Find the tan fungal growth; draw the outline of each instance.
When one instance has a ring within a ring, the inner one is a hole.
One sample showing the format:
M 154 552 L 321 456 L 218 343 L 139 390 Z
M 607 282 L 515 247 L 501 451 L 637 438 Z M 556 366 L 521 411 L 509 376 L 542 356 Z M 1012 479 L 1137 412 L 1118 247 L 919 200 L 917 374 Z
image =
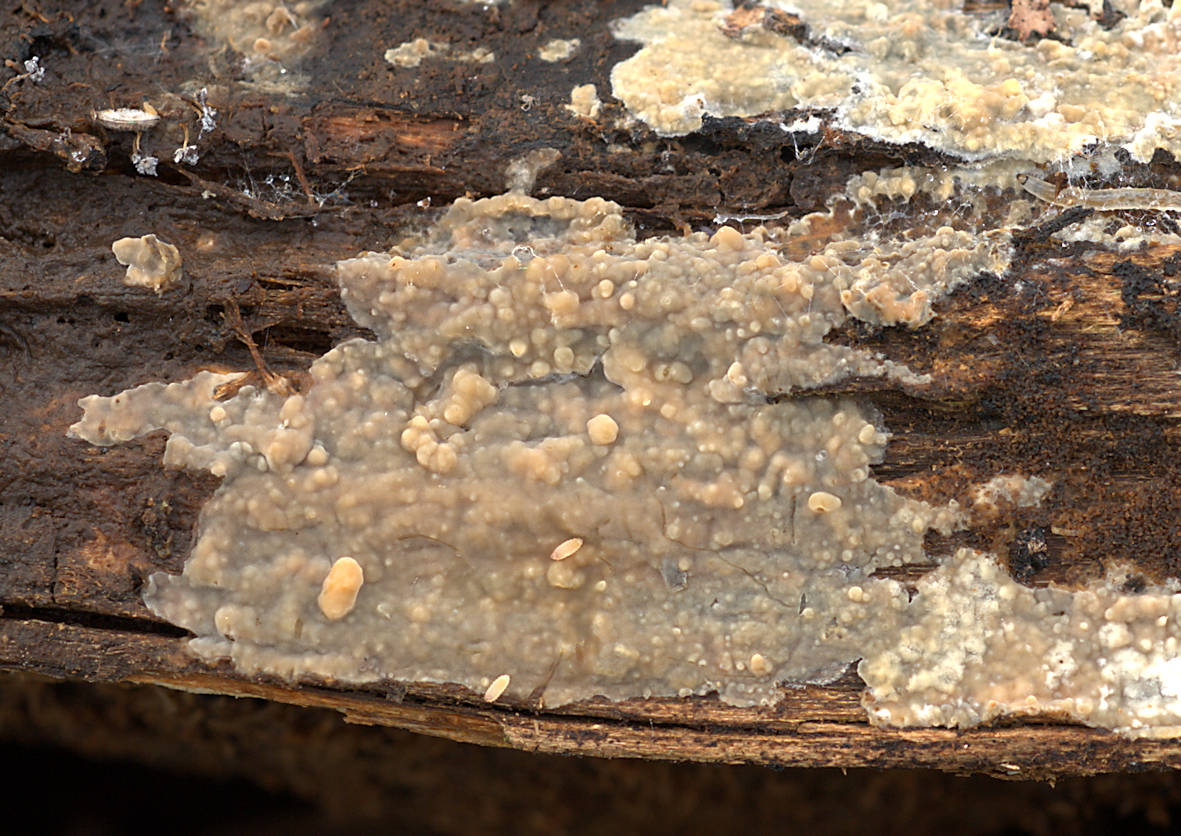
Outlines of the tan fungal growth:
M 433 41 L 420 37 L 385 51 L 384 58 L 388 63 L 401 68 L 416 68 L 426 59 L 444 59 L 459 62 L 469 62 L 481 64 L 490 63 L 495 60 L 495 53 L 482 46 L 469 51 L 454 50 L 447 42 Z
M 1076 592 L 1020 587 L 990 557 L 965 550 L 918 581 L 915 594 L 876 570 L 928 561 L 922 537 L 961 524 L 962 513 L 901 498 L 870 476 L 889 437 L 855 401 L 807 397 L 807 389 L 854 374 L 887 376 L 912 386 L 924 380 L 887 360 L 824 340 L 851 315 L 912 326 L 926 321 L 932 300 L 986 265 L 1006 262 L 1006 240 L 989 231 L 961 240 L 951 205 L 897 240 L 863 227 L 878 199 L 894 199 L 873 184 L 864 204 L 843 200 L 776 233 L 731 230 L 637 240 L 616 205 L 603 200 L 533 199 L 519 193 L 455 203 L 432 230 L 389 253 L 368 253 L 337 265 L 343 295 L 352 316 L 378 338 L 345 342 L 313 363 L 308 391 L 290 397 L 251 387 L 220 403 L 212 395 L 230 376 L 201 372 L 186 382 L 146 384 L 111 397 L 86 397 L 72 434 L 99 444 L 115 444 L 161 428 L 169 432 L 165 463 L 209 470 L 225 479 L 202 513 L 198 538 L 181 576 L 153 575 L 144 597 L 155 613 L 197 634 L 190 646 L 205 659 L 229 658 L 241 672 L 365 682 L 387 678 L 460 683 L 494 702 L 510 679 L 557 705 L 601 695 L 613 699 L 712 692 L 737 706 L 775 701 L 782 683 L 829 682 L 857 658 L 872 721 L 892 725 L 970 725 L 1002 714 L 1053 711 L 1133 735 L 1181 735 L 1181 595 L 1169 588 L 1129 595 L 1118 577 Z M 1042 478 L 1001 474 L 972 493 L 975 513 L 1034 504 L 1050 489 Z M 539 561 L 538 544 L 559 544 Z
M 1051 483 L 1039 477 L 1025 477 L 1018 474 L 1001 474 L 978 486 L 972 492 L 973 505 L 977 511 L 987 514 L 995 514 L 1008 509 L 1037 506 L 1052 487 Z
M 580 46 L 580 39 L 574 38 L 572 39 L 553 39 L 548 42 L 539 50 L 538 56 L 542 61 L 553 63 L 567 61 L 574 56 Z
M 504 694 L 508 687 L 511 680 L 509 674 L 501 674 L 492 681 L 484 693 L 483 698 L 485 701 L 491 703 L 496 701 Z
M 554 548 L 549 558 L 554 561 L 562 561 L 572 556 L 580 550 L 584 542 L 582 538 L 575 537 L 567 539 Z
M 916 598 L 903 617 L 903 626 L 892 647 L 882 652 L 868 653 L 857 669 L 869 687 L 863 699 L 873 722 L 884 725 L 934 725 L 971 726 L 1006 714 L 1062 713 L 1075 720 L 1140 737 L 1173 737 L 1181 735 L 1181 596 L 1173 589 L 1156 589 L 1137 594 L 1123 593 L 1124 578 L 1116 576 L 1073 593 L 1053 588 L 1033 589 L 1019 585 L 989 556 L 962 550 L 955 558 L 918 581 Z
M 144 287 L 154 291 L 158 295 L 183 283 L 182 261 L 179 251 L 175 246 L 159 239 L 153 233 L 140 237 L 127 237 L 116 240 L 112 245 L 112 250 L 118 262 L 127 267 L 123 283 L 128 286 Z
M 704 0 L 668 0 L 615 23 L 616 37 L 643 44 L 637 53 L 611 70 L 612 93 L 638 118 L 662 135 L 680 135 L 700 129 L 703 116 L 750 116 L 802 109 L 831 109 L 835 126 L 888 142 L 920 143 L 966 159 L 1007 155 L 1041 163 L 1065 159 L 1099 142 L 1127 148 L 1138 160 L 1147 161 L 1156 147 L 1181 153 L 1181 8 L 1152 0 L 1119 4 L 1120 19 L 1108 26 L 1082 5 L 1050 4 L 1045 25 L 1063 38 L 1019 41 L 993 36 L 1006 20 L 998 12 L 967 12 L 961 4 L 932 0 L 905 0 L 888 4 L 870 0 L 767 0 L 757 13 L 735 14 L 733 3 Z M 795 28 L 776 25 L 786 11 L 803 25 Z
M 319 14 L 326 4 L 324 0 L 298 0 L 289 4 L 270 0 L 183 0 L 178 8 L 189 24 L 202 36 L 218 42 L 241 54 L 246 71 L 255 82 L 275 83 L 282 87 L 291 87 L 287 70 L 311 50 L 326 18 Z
M 342 619 L 353 610 L 359 592 L 364 580 L 362 567 L 352 557 L 344 556 L 335 561 L 324 580 L 317 601 L 319 607 L 325 618 L 334 621 Z
M 548 705 L 588 698 L 716 692 L 736 705 L 773 701 L 780 682 L 827 681 L 857 658 L 907 600 L 904 587 L 872 576 L 876 568 L 923 560 L 922 533 L 932 526 L 948 531 L 961 515 L 903 499 L 869 478 L 888 438 L 854 401 L 807 398 L 806 389 L 853 374 L 888 376 L 918 384 L 923 379 L 884 359 L 824 340 L 849 315 L 841 293 L 859 282 L 891 285 L 891 254 L 911 241 L 851 244 L 856 215 L 818 216 L 797 226 L 808 242 L 734 230 L 637 240 L 616 205 L 602 200 L 534 199 L 515 193 L 480 201 L 459 200 L 427 235 L 404 242 L 395 253 L 366 254 L 337 266 L 350 314 L 377 334 L 377 341 L 347 341 L 312 364 L 310 388 L 290 398 L 250 387 L 219 403 L 211 395 L 225 376 L 202 373 L 187 382 L 145 385 L 110 398 L 88 398 L 74 435 L 108 445 L 161 427 L 170 432 L 166 460 L 209 469 L 226 479 L 202 512 L 200 535 L 182 576 L 153 575 L 146 597 L 154 611 L 198 634 L 192 648 L 207 658 L 229 657 L 242 671 L 316 675 L 350 683 L 389 678 L 457 682 L 481 690 L 486 670 L 508 670 L 526 692 L 543 685 Z M 349 554 L 363 571 L 366 588 L 347 619 L 316 617 L 323 580 L 339 554 Z M 920 278 L 932 300 L 955 278 L 950 255 Z M 807 504 L 818 491 L 841 497 L 841 506 L 813 515 Z M 538 561 L 537 543 L 558 544 L 557 560 Z M 848 599 L 850 583 L 867 589 L 866 602 Z M 595 548 L 574 547 L 593 531 Z
M 594 84 L 583 84 L 573 88 L 570 102 L 566 107 L 569 112 L 578 117 L 589 119 L 597 118 L 600 112 L 602 104 Z

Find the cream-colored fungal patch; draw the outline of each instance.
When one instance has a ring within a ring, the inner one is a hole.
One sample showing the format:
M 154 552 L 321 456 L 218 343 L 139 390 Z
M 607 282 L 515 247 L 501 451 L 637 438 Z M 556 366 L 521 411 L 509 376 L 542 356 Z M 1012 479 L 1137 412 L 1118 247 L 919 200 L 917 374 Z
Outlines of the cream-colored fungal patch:
M 1142 217 L 1134 220 L 1124 219 L 1117 220 L 1108 215 L 1096 214 L 1056 231 L 1052 237 L 1061 241 L 1083 243 L 1092 243 L 1124 253 L 1138 251 L 1147 246 L 1172 245 L 1181 245 L 1181 236 L 1160 224 L 1153 217 Z M 1058 213 L 1058 209 L 1051 209 L 1051 213 Z
M 447 42 L 433 41 L 420 37 L 384 51 L 384 59 L 389 63 L 400 68 L 416 68 L 426 59 L 444 59 L 459 62 L 471 62 L 481 64 L 490 63 L 495 60 L 495 54 L 483 46 L 470 50 L 456 51 Z
M 909 0 L 888 4 L 870 0 L 768 0 L 760 14 L 743 13 L 735 20 L 732 3 L 703 0 L 671 0 L 616 23 L 616 37 L 642 43 L 642 49 L 612 70 L 612 92 L 636 116 L 662 135 L 680 135 L 699 129 L 703 116 L 749 116 L 801 108 L 832 109 L 837 126 L 890 142 L 921 143 L 961 157 L 1012 156 L 1040 162 L 1063 160 L 1098 142 L 1125 146 L 1139 160 L 1148 160 L 1156 147 L 1181 152 L 1181 8 L 1154 0 L 1120 5 L 1125 16 L 1107 31 L 1086 9 L 1052 4 L 1056 34 L 1066 39 L 1019 42 L 990 35 L 1004 23 L 1003 12 L 966 12 L 961 4 L 932 0 Z M 808 31 L 792 33 L 763 20 L 785 11 L 797 15 Z
M 802 390 L 852 374 L 903 374 L 885 361 L 823 342 L 826 332 L 849 314 L 850 276 L 890 275 L 898 241 L 879 240 L 875 257 L 861 257 L 867 232 L 849 240 L 872 206 L 809 216 L 778 235 L 732 231 L 636 241 L 614 203 L 510 196 L 456 203 L 427 236 L 404 242 L 395 254 L 368 254 L 338 265 L 343 294 L 351 314 L 379 338 L 346 342 L 312 364 L 310 389 L 290 398 L 247 387 L 220 404 L 212 393 L 232 376 L 204 372 L 180 384 L 151 383 L 109 398 L 86 397 L 74 435 L 106 445 L 165 428 L 167 464 L 206 468 L 226 478 L 203 511 L 196 545 L 181 576 L 154 575 L 145 598 L 156 613 L 196 633 L 192 647 L 208 659 L 228 657 L 243 671 L 364 682 L 385 678 L 458 682 L 491 700 L 541 691 L 550 706 L 602 694 L 611 698 L 716 692 L 736 705 L 773 701 L 779 682 L 828 681 L 858 657 L 872 720 L 893 725 L 968 725 L 1007 713 L 1056 712 L 1133 735 L 1181 735 L 1181 665 L 1177 642 L 1181 597 L 1174 588 L 1128 594 L 1117 577 L 1077 592 L 1019 587 L 990 557 L 964 551 L 917 582 L 917 592 L 874 576 L 877 568 L 923 561 L 923 533 L 957 525 L 959 513 L 902 499 L 869 477 L 888 438 L 854 402 L 807 398 Z M 1049 483 L 1009 473 L 977 488 L 974 509 L 1039 502 Z M 948 258 L 932 258 L 922 275 L 928 284 Z M 609 444 L 591 438 L 605 427 L 616 434 Z M 325 608 L 325 595 L 340 592 L 346 600 Z
M 125 285 L 143 287 L 153 290 L 158 295 L 183 283 L 182 260 L 178 248 L 159 239 L 153 233 L 140 237 L 127 237 L 116 240 L 112 245 L 112 250 L 118 262 L 127 268 L 123 281 Z
M 962 550 L 953 560 L 918 580 L 916 597 L 901 618 L 902 628 L 887 651 L 867 653 L 857 669 L 869 688 L 863 699 L 873 721 L 885 725 L 936 725 L 971 726 L 1007 714 L 1062 713 L 1078 721 L 1135 736 L 1170 737 L 1181 735 L 1181 594 L 1161 589 L 1131 595 L 1122 591 L 1118 577 L 1073 593 L 1053 588 L 1031 589 L 1015 583 L 992 557 Z
M 571 39 L 553 39 L 546 43 L 538 52 L 538 57 L 543 61 L 553 63 L 567 61 L 575 55 L 581 43 L 579 38 Z
M 263 0 L 185 0 L 180 7 L 181 12 L 199 34 L 228 46 L 245 57 L 246 69 L 257 81 L 277 81 L 314 46 L 324 20 L 316 14 L 325 4 L 325 0 L 306 0 L 289 4 Z
M 832 199 L 829 211 L 810 214 L 790 224 L 783 240 L 786 250 L 799 253 L 809 268 L 827 272 L 848 313 L 871 324 L 919 326 L 931 319 L 933 302 L 980 273 L 1004 274 L 1012 256 L 1009 229 L 983 229 L 973 225 L 957 228 L 947 224 L 965 224 L 965 218 L 981 217 L 983 213 L 967 214 L 965 209 L 984 203 L 990 194 L 999 194 L 998 184 L 1014 186 L 998 173 L 959 169 L 927 174 L 911 168 L 855 176 L 847 186 L 845 196 Z M 936 205 L 904 235 L 888 236 L 872 224 L 892 199 L 924 190 Z M 1012 207 L 1006 222 L 1013 221 L 1013 211 L 1026 205 L 1020 201 Z M 795 241 L 807 242 L 808 255 L 796 247 Z
M 317 602 L 324 617 L 334 621 L 343 618 L 354 609 L 356 600 L 364 581 L 363 569 L 357 561 L 351 557 L 346 556 L 338 559 L 334 562 L 323 582 Z
M 505 173 L 506 191 L 528 193 L 533 189 L 537 178 L 540 173 L 557 162 L 561 158 L 561 154 L 557 149 L 546 147 L 532 150 L 510 162 L 506 167 Z
M 594 84 L 577 85 L 572 89 L 570 104 L 566 105 L 567 110 L 576 116 L 589 119 L 597 118 L 601 110 L 602 103 L 597 94 L 597 90 Z
M 1018 474 L 1001 474 L 975 487 L 972 493 L 973 504 L 977 510 L 989 513 L 995 513 L 1006 509 L 1032 507 L 1038 505 L 1052 487 L 1052 483 L 1039 477 L 1028 477 Z
M 869 477 L 888 438 L 853 401 L 808 398 L 803 390 L 853 374 L 918 378 L 878 357 L 823 341 L 828 330 L 845 320 L 846 269 L 865 277 L 890 266 L 879 256 L 813 257 L 818 232 L 799 244 L 731 230 L 637 241 L 614 203 L 508 195 L 480 201 L 459 200 L 426 237 L 407 241 L 393 254 L 369 254 L 340 263 L 338 273 L 347 307 L 379 340 L 346 342 L 312 364 L 310 389 L 290 398 L 247 387 L 224 403 L 211 400 L 221 376 L 208 374 L 167 386 L 152 383 L 110 398 L 88 398 L 73 434 L 105 445 L 164 426 L 170 433 L 167 460 L 215 470 L 227 478 L 202 512 L 198 541 L 181 576 L 155 575 L 145 598 L 156 613 L 197 633 L 193 648 L 208 658 L 230 657 L 242 671 L 364 682 L 384 678 L 461 683 L 480 693 L 491 670 L 511 678 L 510 691 L 521 697 L 542 686 L 549 705 L 602 695 L 612 698 L 716 692 L 736 705 L 774 701 L 780 682 L 827 681 L 894 632 L 908 598 L 902 585 L 873 577 L 876 568 L 924 560 L 923 533 L 956 525 L 960 513 L 903 499 Z M 329 622 L 315 603 L 333 561 L 343 553 L 358 561 L 365 585 L 348 617 Z

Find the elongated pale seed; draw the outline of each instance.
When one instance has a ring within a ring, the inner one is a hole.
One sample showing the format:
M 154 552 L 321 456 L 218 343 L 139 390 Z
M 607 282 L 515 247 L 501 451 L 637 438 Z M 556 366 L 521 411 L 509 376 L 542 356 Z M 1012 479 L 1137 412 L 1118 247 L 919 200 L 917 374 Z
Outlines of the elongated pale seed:
M 93 114 L 95 121 L 99 124 L 111 130 L 133 132 L 146 131 L 160 122 L 160 115 L 153 109 L 121 108 L 98 111 Z
M 583 545 L 583 538 L 575 537 L 566 540 L 557 545 L 552 551 L 550 556 L 551 560 L 556 561 L 564 560 L 576 553 Z
M 318 599 L 319 609 L 328 620 L 338 620 L 343 618 L 354 608 L 357 596 L 363 583 L 363 572 L 359 563 L 351 557 L 345 556 L 335 561 L 324 580 Z
M 483 699 L 487 702 L 494 702 L 503 695 L 510 683 L 510 676 L 507 674 L 502 674 L 492 681 L 485 693 Z

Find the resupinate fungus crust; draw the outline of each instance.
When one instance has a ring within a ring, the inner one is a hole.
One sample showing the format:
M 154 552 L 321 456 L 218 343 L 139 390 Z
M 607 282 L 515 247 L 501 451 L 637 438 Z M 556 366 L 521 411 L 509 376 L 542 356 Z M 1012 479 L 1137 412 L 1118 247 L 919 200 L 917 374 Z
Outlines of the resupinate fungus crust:
M 213 394 L 233 376 L 201 371 L 185 381 L 148 383 L 109 397 L 89 395 L 71 434 L 96 444 L 119 444 L 161 428 L 169 434 L 164 463 L 210 471 L 224 480 L 201 514 L 197 541 L 181 575 L 154 574 L 144 597 L 154 613 L 195 633 L 190 647 L 206 660 L 229 658 L 240 671 L 353 683 L 390 679 L 459 683 L 490 703 L 539 694 L 547 706 L 588 699 L 709 694 L 735 705 L 772 704 L 785 686 L 831 681 L 857 660 L 870 721 L 886 725 L 970 725 L 1003 715 L 1052 711 L 1137 737 L 1181 735 L 1181 596 L 1172 585 L 1125 593 L 1119 571 L 1078 591 L 1018 585 L 991 555 L 964 549 L 944 557 L 923 552 L 924 534 L 965 525 L 965 512 L 906 499 L 872 477 L 889 437 L 869 405 L 808 392 L 850 377 L 875 377 L 916 390 L 932 380 L 896 361 L 825 338 L 851 318 L 877 326 L 922 327 L 940 298 L 984 273 L 1003 275 L 1011 257 L 1010 228 L 1033 219 L 1042 205 L 1173 209 L 1173 193 L 1158 189 L 1060 190 L 1028 172 L 1058 165 L 1071 174 L 1077 152 L 1101 147 L 1090 160 L 1114 173 L 1117 149 L 1141 160 L 1176 145 L 1179 12 L 1154 1 L 1117 3 L 1124 18 L 1104 29 L 1082 8 L 1052 6 L 1057 28 L 1076 37 L 1028 44 L 987 37 L 990 20 L 936 1 L 792 3 L 809 29 L 802 40 L 724 2 L 671 0 L 616 23 L 615 34 L 642 46 L 611 73 L 612 93 L 633 117 L 665 136 L 697 130 L 704 116 L 804 113 L 782 129 L 814 130 L 818 108 L 838 127 L 889 143 L 921 142 L 966 165 L 861 172 L 822 211 L 770 227 L 638 238 L 618 205 L 602 199 L 528 198 L 537 166 L 553 163 L 552 148 L 510 178 L 508 195 L 455 202 L 430 230 L 392 249 L 341 261 L 335 270 L 349 313 L 377 337 L 343 343 L 312 363 L 307 391 L 287 396 L 247 386 L 222 403 Z M 1001 473 L 964 495 L 979 514 L 1037 503 L 1051 485 L 1038 475 Z M 934 560 L 939 563 L 909 590 L 876 570 Z M 591 84 L 573 91 L 573 113 L 597 120 L 605 108 Z M 389 58 L 397 66 L 435 57 L 436 47 L 410 42 Z M 904 232 L 882 221 L 887 210 L 919 203 Z

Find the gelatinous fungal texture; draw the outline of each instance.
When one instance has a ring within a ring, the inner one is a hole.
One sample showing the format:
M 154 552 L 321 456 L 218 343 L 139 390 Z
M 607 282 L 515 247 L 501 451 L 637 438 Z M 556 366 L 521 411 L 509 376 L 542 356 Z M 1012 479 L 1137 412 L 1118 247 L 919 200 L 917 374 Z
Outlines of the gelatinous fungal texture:
M 669 0 L 616 23 L 616 36 L 643 44 L 636 54 L 612 69 L 612 93 L 638 118 L 663 135 L 680 135 L 699 129 L 703 115 L 744 116 L 802 108 L 832 108 L 838 126 L 889 142 L 916 142 L 965 158 L 1011 155 L 1040 163 L 1066 159 L 1096 141 L 1126 146 L 1136 158 L 1147 161 L 1156 147 L 1181 152 L 1181 6 L 1151 0 L 1113 4 L 1123 16 L 1108 29 L 1082 5 L 1052 4 L 1057 37 L 1025 42 L 993 36 L 1004 25 L 1006 10 L 967 13 L 961 3 L 927 0 L 884 3 L 870 0 L 767 0 L 764 14 L 735 13 L 732 3 L 703 0 Z M 789 13 L 807 28 L 776 26 L 773 15 Z
M 146 597 L 152 610 L 198 634 L 193 646 L 208 657 L 230 657 L 241 670 L 362 682 L 381 678 L 457 682 L 483 694 L 497 680 L 517 699 L 542 687 L 548 705 L 603 695 L 613 698 L 717 692 L 736 705 L 772 701 L 779 681 L 826 681 L 896 631 L 908 597 L 900 584 L 871 577 L 875 568 L 921 560 L 924 531 L 953 525 L 959 514 L 901 498 L 869 476 L 887 441 L 869 413 L 851 401 L 806 397 L 801 390 L 855 373 L 906 376 L 908 372 L 860 351 L 822 342 L 826 332 L 864 302 L 842 293 L 859 280 L 889 289 L 894 250 L 866 245 L 796 260 L 758 233 L 719 232 L 637 241 L 614 203 L 509 196 L 456 203 L 429 235 L 391 254 L 369 254 L 340 263 L 338 273 L 348 310 L 379 339 L 347 341 L 312 364 L 309 390 L 287 398 L 249 387 L 222 404 L 211 399 L 223 376 L 206 373 L 172 385 L 149 384 L 110 398 L 87 398 L 75 435 L 107 445 L 162 427 L 168 431 L 167 461 L 222 473 L 226 479 L 202 512 L 198 541 L 181 576 L 154 575 Z M 349 610 L 333 621 L 316 604 L 335 563 L 347 555 L 364 573 Z M 955 258 L 936 257 L 917 279 L 933 297 L 956 273 Z M 893 305 L 909 285 L 879 294 L 884 318 L 920 322 L 920 313 Z

